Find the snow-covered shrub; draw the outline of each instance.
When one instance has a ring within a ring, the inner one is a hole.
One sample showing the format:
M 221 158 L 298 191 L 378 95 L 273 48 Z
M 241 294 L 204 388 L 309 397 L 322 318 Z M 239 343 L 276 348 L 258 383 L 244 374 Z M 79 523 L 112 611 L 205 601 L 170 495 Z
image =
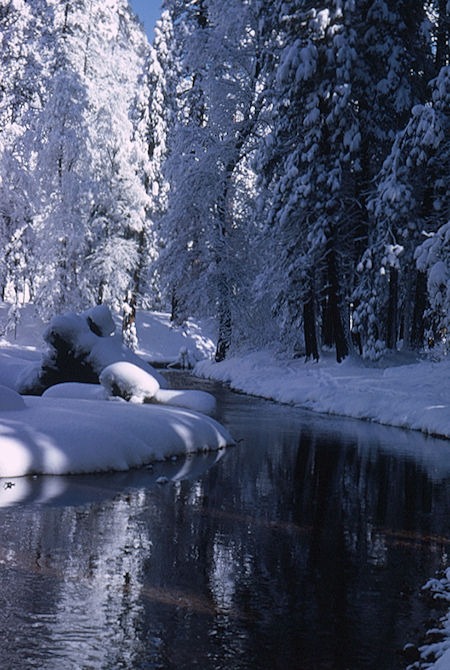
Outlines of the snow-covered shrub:
M 125 361 L 120 361 L 107 366 L 100 375 L 99 380 L 110 395 L 115 396 L 119 396 L 130 402 L 141 403 L 152 399 L 160 388 L 158 381 L 150 374 L 144 370 L 133 364 Z

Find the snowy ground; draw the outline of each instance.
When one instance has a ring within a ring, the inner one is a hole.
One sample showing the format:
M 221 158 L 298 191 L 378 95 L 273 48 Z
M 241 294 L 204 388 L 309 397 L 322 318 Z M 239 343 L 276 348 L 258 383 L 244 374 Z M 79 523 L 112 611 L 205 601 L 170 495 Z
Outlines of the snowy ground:
M 378 366 L 369 365 L 358 359 L 347 358 L 341 365 L 336 363 L 331 353 L 323 356 L 319 363 L 311 362 L 305 363 L 303 359 L 287 360 L 267 352 L 255 352 L 242 356 L 237 356 L 217 364 L 207 360 L 198 363 L 195 368 L 196 374 L 226 382 L 234 389 L 281 402 L 297 405 L 316 411 L 347 416 L 420 431 L 432 435 L 450 438 L 450 360 L 437 363 L 404 357 L 400 354 L 395 358 Z

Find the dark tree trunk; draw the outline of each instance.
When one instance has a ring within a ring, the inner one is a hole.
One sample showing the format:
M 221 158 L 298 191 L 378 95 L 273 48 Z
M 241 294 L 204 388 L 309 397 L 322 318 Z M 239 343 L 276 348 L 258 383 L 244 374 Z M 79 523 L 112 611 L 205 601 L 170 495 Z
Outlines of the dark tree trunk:
M 231 344 L 232 330 L 232 325 L 229 288 L 226 274 L 220 273 L 218 279 L 218 305 L 219 327 L 218 339 L 215 356 L 215 361 L 220 362 L 225 359 L 228 350 Z M 215 261 L 220 264 L 220 257 L 218 256 Z
M 175 324 L 179 326 L 181 319 L 180 320 L 179 304 L 179 300 L 177 294 L 176 288 L 173 288 L 171 295 L 171 312 L 170 321 Z
M 426 307 L 427 285 L 427 278 L 425 273 L 421 272 L 417 272 L 415 292 L 414 307 L 411 334 L 411 347 L 414 349 L 418 349 L 423 346 L 424 336 L 424 314 Z
M 331 239 L 328 243 L 327 258 L 328 286 L 327 287 L 327 302 L 325 320 L 328 325 L 329 332 L 328 337 L 333 340 L 336 348 L 336 356 L 337 362 L 341 362 L 349 354 L 349 348 L 343 325 L 341 299 L 337 268 L 336 256 L 332 241 Z
M 314 297 L 311 295 L 309 299 L 303 304 L 303 317 L 304 331 L 305 347 L 306 359 L 312 357 L 317 361 L 319 360 L 319 356 L 317 339 L 315 306 Z
M 136 295 L 131 293 L 131 291 L 129 291 L 126 299 L 126 303 L 128 307 L 126 310 L 124 310 L 122 321 L 122 336 L 125 341 L 128 334 L 131 330 L 136 320 Z
M 388 308 L 387 321 L 386 346 L 390 349 L 395 349 L 397 344 L 398 322 L 398 271 L 396 268 L 390 267 L 389 286 Z
M 138 235 L 138 262 L 134 270 L 130 289 L 127 292 L 125 299 L 125 305 L 122 318 L 122 333 L 123 341 L 130 345 L 129 337 L 136 320 L 136 310 L 138 298 L 141 292 L 141 275 L 144 264 L 145 238 L 144 229 Z
M 224 360 L 231 343 L 232 328 L 230 307 L 222 305 L 219 315 L 219 330 L 218 339 L 215 356 L 215 361 L 220 362 Z
M 449 17 L 447 13 L 447 0 L 439 0 L 438 7 L 439 16 L 438 21 L 437 39 L 436 46 L 436 64 L 438 70 L 448 62 L 449 50 Z

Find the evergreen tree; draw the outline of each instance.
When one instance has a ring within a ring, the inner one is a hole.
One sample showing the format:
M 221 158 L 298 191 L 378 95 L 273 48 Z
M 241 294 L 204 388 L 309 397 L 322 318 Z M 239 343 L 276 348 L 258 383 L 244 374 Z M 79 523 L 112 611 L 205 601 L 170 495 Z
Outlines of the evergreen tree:
M 183 55 L 183 82 L 179 90 L 178 118 L 170 139 L 170 156 L 167 163 L 167 174 L 171 187 L 168 212 L 163 221 L 166 247 L 161 257 L 168 288 L 178 317 L 182 319 L 190 315 L 211 314 L 218 316 L 219 331 L 216 358 L 222 360 L 231 343 L 233 322 L 239 318 L 240 281 L 243 274 L 241 226 L 238 185 L 245 164 L 244 157 L 254 123 L 255 109 L 254 43 L 251 28 L 252 16 L 246 3 L 236 0 L 224 8 L 222 3 L 207 0 L 188 5 L 183 17 L 184 39 L 181 51 Z
M 446 124 L 434 91 L 435 102 L 430 105 L 430 89 L 425 78 L 433 72 L 433 58 L 430 42 L 422 41 L 404 71 L 409 73 L 410 107 L 406 124 L 397 132 L 390 151 L 379 174 L 377 191 L 368 204 L 373 215 L 368 247 L 359 266 L 361 282 L 356 294 L 359 304 L 355 316 L 355 327 L 363 334 L 365 355 L 376 358 L 387 348 L 396 349 L 399 340 L 403 341 L 404 348 L 419 347 L 422 343 L 426 283 L 422 274 L 417 272 L 414 261 L 415 249 L 422 239 L 422 232 L 435 229 L 434 218 L 433 192 L 438 184 L 439 162 L 436 158 L 436 152 L 441 143 Z M 415 14 L 417 41 L 422 37 L 420 20 L 424 17 L 419 11 L 424 8 L 417 3 Z M 436 90 L 442 90 L 442 78 L 440 82 Z

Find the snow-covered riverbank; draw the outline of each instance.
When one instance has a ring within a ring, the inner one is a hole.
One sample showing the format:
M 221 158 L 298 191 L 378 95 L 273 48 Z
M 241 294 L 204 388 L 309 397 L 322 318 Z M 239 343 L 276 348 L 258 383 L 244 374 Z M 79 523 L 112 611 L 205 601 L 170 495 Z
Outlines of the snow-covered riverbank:
M 217 364 L 206 360 L 198 363 L 195 369 L 196 374 L 229 383 L 233 389 L 321 412 L 341 415 L 378 422 L 383 424 L 418 430 L 431 435 L 450 438 L 450 361 L 435 362 L 405 358 L 400 353 L 383 366 L 374 366 L 357 359 L 348 358 L 341 364 L 336 363 L 331 354 L 323 356 L 319 363 L 284 359 L 267 352 L 255 352 L 246 355 L 234 357 Z
M 319 363 L 287 359 L 267 351 L 260 351 L 232 357 L 218 364 L 213 362 L 214 346 L 214 326 L 210 321 L 199 324 L 190 321 L 182 328 L 172 328 L 168 313 L 140 312 L 137 321 L 139 347 L 138 354 L 148 361 L 159 363 L 177 360 L 181 348 L 187 350 L 192 361 L 198 361 L 194 369 L 197 375 L 226 382 L 234 389 L 247 393 L 321 412 L 352 417 L 404 428 L 419 430 L 427 434 L 450 438 L 450 361 L 433 362 L 398 353 L 382 364 L 372 365 L 359 359 L 348 358 L 342 364 L 337 364 L 332 353 L 323 354 Z M 0 382 L 13 388 L 18 374 L 30 361 L 39 359 L 42 342 L 43 324 L 36 320 L 31 307 L 27 307 L 16 333 L 12 332 L 0 339 Z M 7 305 L 0 306 L 0 319 L 6 321 Z

